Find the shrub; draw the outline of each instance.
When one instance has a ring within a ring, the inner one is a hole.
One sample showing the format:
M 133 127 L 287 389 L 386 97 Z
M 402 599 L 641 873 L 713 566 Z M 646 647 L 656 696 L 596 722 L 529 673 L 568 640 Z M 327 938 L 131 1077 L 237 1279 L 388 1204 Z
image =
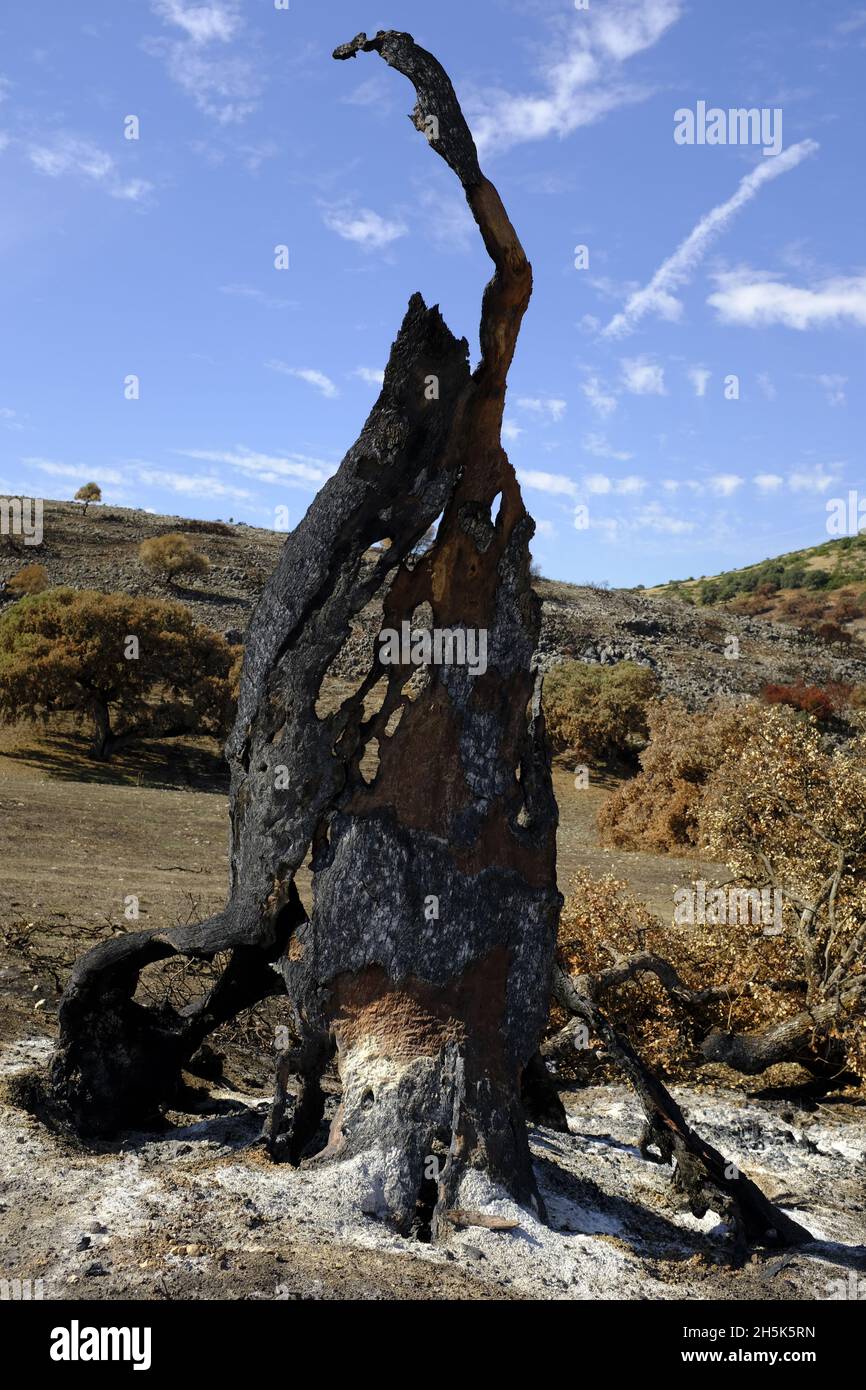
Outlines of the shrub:
M 818 569 L 811 569 L 806 574 L 803 583 L 805 588 L 816 590 L 827 588 L 830 582 L 830 575 L 826 570 Z
M 560 923 L 557 958 L 566 973 L 598 975 L 613 964 L 615 954 L 626 958 L 647 950 L 671 963 L 685 986 L 698 991 L 712 985 L 723 991 L 717 1000 L 706 1003 L 698 1020 L 682 1008 L 650 973 L 645 973 L 603 994 L 598 1003 L 612 1024 L 629 1039 L 644 1061 L 667 1077 L 688 1076 L 701 1061 L 697 1045 L 712 1026 L 746 1031 L 760 1027 L 768 1018 L 793 1009 L 802 997 L 794 991 L 780 994 L 769 987 L 771 981 L 796 977 L 798 965 L 786 940 L 764 936 L 760 926 L 731 924 L 685 928 L 662 922 L 623 883 L 610 876 L 597 880 L 582 868 L 569 883 Z M 557 1073 L 587 1081 L 614 1078 L 610 1064 L 572 1046 L 557 1055 Z M 564 1011 L 556 1004 L 551 1010 L 548 1037 L 554 1034 L 568 1022 Z
M 10 722 L 47 715 L 58 710 L 70 710 L 91 721 L 93 730 L 92 757 L 107 758 L 118 748 L 136 739 L 206 733 L 223 737 L 233 714 L 229 680 L 233 654 L 223 638 L 196 624 L 186 607 L 157 600 L 60 588 L 24 598 L 0 616 L 0 715 Z
M 188 538 L 180 533 L 170 533 L 143 541 L 139 548 L 139 558 L 146 568 L 173 583 L 178 575 L 183 574 L 191 576 L 205 574 L 209 568 L 209 561 L 203 553 L 196 550 Z
M 749 723 L 754 721 L 754 706 L 716 706 L 701 713 L 692 713 L 676 698 L 651 702 L 647 712 L 649 743 L 640 756 L 641 773 L 625 782 L 603 806 L 597 821 L 603 845 L 660 852 L 693 852 L 700 844 L 699 814 L 702 789 L 726 756 L 746 738 Z
M 552 668 L 544 681 L 544 709 L 547 726 L 554 749 L 582 761 L 593 762 L 632 754 L 636 742 L 645 738 L 647 732 L 646 713 L 648 703 L 657 689 L 656 677 L 650 670 L 629 662 L 622 662 L 610 667 L 575 661 L 566 661 Z
M 44 565 L 37 563 L 33 563 L 22 567 L 7 583 L 7 590 L 14 595 L 19 597 L 24 595 L 40 593 L 48 587 L 48 574 Z
M 754 703 L 748 709 L 748 733 L 728 746 L 702 783 L 696 820 L 708 852 L 728 865 L 732 878 L 724 885 L 726 908 L 701 924 L 661 924 L 614 879 L 595 881 L 583 870 L 576 876 L 564 905 L 558 950 L 560 963 L 570 973 L 592 975 L 603 1011 L 652 1063 L 670 1074 L 704 1058 L 727 1063 L 752 1076 L 777 1063 L 798 1063 L 829 1082 L 849 1070 L 866 1081 L 866 736 L 829 751 L 817 725 L 785 707 L 767 708 Z M 647 952 L 673 965 L 689 994 L 670 981 L 666 989 L 643 961 L 641 971 L 622 972 L 623 958 Z M 769 917 L 743 909 L 743 900 L 768 886 L 779 895 Z M 550 1029 L 563 1025 L 564 1018 L 554 1010 Z M 604 971 L 616 962 L 618 971 L 605 982 Z M 572 1052 L 571 1065 L 578 1070 L 581 1056 Z
M 737 754 L 726 761 L 708 788 L 702 818 L 711 852 L 726 859 L 738 881 L 764 885 L 768 879 L 785 893 L 785 937 L 795 965 L 781 978 L 804 980 L 806 1006 L 815 1016 L 814 1052 L 838 1042 L 848 1065 L 866 1079 L 866 737 L 859 737 L 841 749 L 828 750 L 814 721 L 799 719 L 789 709 L 777 708 L 763 710 L 757 726 Z
M 784 705 L 812 716 L 820 722 L 827 722 L 840 707 L 838 692 L 835 697 L 833 692 L 813 685 L 809 687 L 801 680 L 790 685 L 768 684 L 762 689 L 762 698 L 767 705 Z M 846 687 L 846 692 L 850 692 L 850 687 Z
M 85 515 L 88 507 L 91 502 L 99 503 L 102 499 L 101 488 L 94 482 L 89 482 L 81 487 L 75 494 L 74 500 L 84 503 L 83 512 Z

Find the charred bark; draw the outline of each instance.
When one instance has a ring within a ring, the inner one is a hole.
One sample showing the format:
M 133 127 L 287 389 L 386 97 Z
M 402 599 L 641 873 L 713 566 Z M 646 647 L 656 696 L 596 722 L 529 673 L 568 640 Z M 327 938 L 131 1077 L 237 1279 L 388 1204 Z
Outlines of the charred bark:
M 250 625 L 236 724 L 226 748 L 231 771 L 231 892 L 224 912 L 200 925 L 130 935 L 99 947 L 77 964 L 62 1001 L 51 1085 L 58 1110 L 81 1133 L 101 1133 L 141 1120 L 177 1090 L 182 1067 L 209 1028 L 283 982 L 300 1047 L 281 1060 L 277 1102 L 285 1095 L 290 1067 L 302 1073 L 305 1087 L 288 1136 L 277 1106 L 269 1125 L 270 1144 L 297 1162 L 321 1116 L 320 1060 L 334 1044 L 344 1092 L 327 1147 L 316 1161 L 367 1154 L 384 1216 L 411 1230 L 438 1171 L 437 1222 L 458 1199 L 461 1180 L 473 1168 L 538 1208 L 520 1094 L 521 1076 L 544 1030 L 560 898 L 555 883 L 555 810 L 534 658 L 540 608 L 530 583 L 528 546 L 534 530 L 500 441 L 506 377 L 531 289 L 531 269 L 493 185 L 481 173 L 470 133 L 445 70 L 405 33 L 357 38 L 334 56 L 373 50 L 412 81 L 419 97 L 412 119 L 460 179 L 496 271 L 482 298 L 481 362 L 470 371 L 467 345 L 415 294 L 391 352 L 382 391 L 356 443 L 289 539 Z M 486 670 L 455 664 L 430 665 L 421 692 L 406 693 L 414 665 L 373 663 L 358 693 L 325 719 L 315 715 L 319 689 L 359 610 L 384 588 L 385 628 L 398 631 L 422 606 L 437 631 L 486 633 Z M 134 996 L 141 969 L 176 952 L 206 958 L 233 952 L 230 967 L 209 998 L 185 1013 L 141 1007 Z M 315 908 L 307 921 L 293 879 L 312 845 Z M 378 774 L 368 786 L 359 770 L 365 747 L 375 738 L 380 752 Z M 364 700 L 380 681 L 387 691 L 380 709 L 365 719 Z M 436 543 L 419 559 L 412 552 L 440 514 Z M 390 540 L 373 565 L 364 559 L 372 544 Z

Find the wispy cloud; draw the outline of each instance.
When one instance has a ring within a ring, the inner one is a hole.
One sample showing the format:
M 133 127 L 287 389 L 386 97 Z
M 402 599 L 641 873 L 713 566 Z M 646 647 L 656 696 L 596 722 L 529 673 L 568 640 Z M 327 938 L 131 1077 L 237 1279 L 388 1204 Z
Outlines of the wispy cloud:
M 559 398 L 519 397 L 515 405 L 520 409 L 544 418 L 551 422 L 559 422 L 563 417 L 567 408 L 567 402 Z
M 819 464 L 810 472 L 799 470 L 793 471 L 788 478 L 789 487 L 796 492 L 809 492 L 824 493 L 839 480 L 839 470 L 830 471 Z
M 153 191 L 153 184 L 141 178 L 125 179 L 120 173 L 112 156 L 91 141 L 69 132 L 61 132 L 41 143 L 31 143 L 27 149 L 27 155 L 32 165 L 38 172 L 52 178 L 74 176 L 82 182 L 100 186 L 114 198 L 135 202 L 142 202 Z
M 755 485 L 761 493 L 768 494 L 776 492 L 782 487 L 784 480 L 780 475 L 769 473 L 762 473 L 755 476 L 753 480 Z
M 725 473 L 712 476 L 709 480 L 709 486 L 712 493 L 717 496 L 726 498 L 734 495 L 743 484 L 744 480 L 739 475 Z
M 582 383 L 581 388 L 590 405 L 598 414 L 604 418 L 610 415 L 617 409 L 618 401 L 616 395 L 603 385 L 598 376 L 593 375 Z
M 325 374 L 315 369 L 309 368 L 296 368 L 276 359 L 271 359 L 264 364 L 269 370 L 301 380 L 319 390 L 323 396 L 330 399 L 335 398 L 339 395 L 339 390 L 333 381 Z
M 757 380 L 760 391 L 768 401 L 772 401 L 776 399 L 777 395 L 777 390 L 768 373 L 763 372 L 758 374 Z
M 836 374 L 819 374 L 815 377 L 817 382 L 824 390 L 828 404 L 834 407 L 843 405 L 847 403 L 846 387 L 848 380 L 847 376 Z
M 644 491 L 647 485 L 645 480 L 635 475 L 630 475 L 620 479 L 614 479 L 605 474 L 595 473 L 587 475 L 584 479 L 584 485 L 588 493 L 595 495 L 606 495 L 610 494 L 627 495 L 635 495 Z
M 179 449 L 173 451 L 180 456 L 200 461 L 226 465 L 262 482 L 282 484 L 288 482 L 293 485 L 317 488 L 331 476 L 337 466 L 314 457 L 293 453 L 282 455 L 272 455 L 258 452 L 239 445 L 231 450 Z
M 563 475 L 536 470 L 518 470 L 518 478 L 522 486 L 556 496 L 577 496 L 579 490 L 575 481 Z
M 664 368 L 646 356 L 621 359 L 622 383 L 625 390 L 634 395 L 666 395 L 664 380 Z
M 633 453 L 626 451 L 618 451 L 612 446 L 604 435 L 597 433 L 590 433 L 583 437 L 582 448 L 587 452 L 597 457 L 625 462 L 633 458 Z
M 655 45 L 682 14 L 681 0 L 615 0 L 603 6 L 594 6 L 573 16 L 564 42 L 560 38 L 541 67 L 539 89 L 534 94 L 516 94 L 501 89 L 470 94 L 467 103 L 472 129 L 481 154 L 505 150 L 519 143 L 543 139 L 553 135 L 563 138 L 580 127 L 596 121 L 608 112 L 647 96 L 646 89 L 628 81 L 621 70 L 629 59 Z
M 268 295 L 266 292 L 257 287 L 241 283 L 223 285 L 219 287 L 219 292 L 231 296 L 248 299 L 271 309 L 284 309 L 297 307 L 298 301 L 284 299 Z
M 152 0 L 152 10 L 171 29 L 181 31 L 183 38 L 165 37 L 146 44 L 148 50 L 164 58 L 169 75 L 194 101 L 199 110 L 226 126 L 240 122 L 256 110 L 264 85 L 263 78 L 251 56 L 241 51 L 227 51 L 240 37 L 244 28 L 244 19 L 239 0 L 211 0 L 207 3 L 188 3 L 184 0 Z
M 252 494 L 247 490 L 225 483 L 217 477 L 185 474 L 169 470 L 140 466 L 136 470 L 139 481 L 152 486 L 160 487 L 184 496 L 218 498 L 230 498 L 238 500 L 248 500 Z
M 370 385 L 381 387 L 384 383 L 384 370 L 380 369 L 375 369 L 361 366 L 352 371 L 352 376 L 361 380 Z
M 764 160 L 744 177 L 732 197 L 714 208 L 702 218 L 689 234 L 655 272 L 648 284 L 630 295 L 623 310 L 614 316 L 603 331 L 606 336 L 623 336 L 632 332 L 643 317 L 651 312 L 669 321 L 677 321 L 682 315 L 682 304 L 673 293 L 686 284 L 704 257 L 710 245 L 725 229 L 738 212 L 755 197 L 763 185 L 795 167 L 819 148 L 815 140 L 804 140 L 769 160 Z
M 725 323 L 751 327 L 779 325 L 801 331 L 848 324 L 866 327 L 866 275 L 833 278 L 811 287 L 800 287 L 780 282 L 774 274 L 742 268 L 716 275 L 717 290 L 708 297 L 707 303 L 716 310 L 720 320 Z
M 124 481 L 124 475 L 117 470 L 96 465 L 69 464 L 41 457 L 23 457 L 21 462 L 50 476 L 84 482 L 93 480 L 99 483 L 120 484 Z
M 373 210 L 365 208 L 354 210 L 343 208 L 332 208 L 323 211 L 323 220 L 328 228 L 344 239 L 353 242 L 366 251 L 380 250 L 389 246 L 396 240 L 407 234 L 408 228 L 404 222 L 385 218 Z

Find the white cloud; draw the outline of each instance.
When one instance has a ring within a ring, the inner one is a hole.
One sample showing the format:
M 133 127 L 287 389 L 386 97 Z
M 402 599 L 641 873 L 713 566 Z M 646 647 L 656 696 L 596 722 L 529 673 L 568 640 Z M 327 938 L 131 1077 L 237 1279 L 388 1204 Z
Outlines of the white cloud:
M 608 416 L 616 410 L 618 403 L 617 397 L 604 387 L 597 376 L 592 376 L 583 382 L 581 388 L 589 403 L 596 412 L 604 418 Z
M 665 395 L 664 376 L 664 368 L 645 356 L 621 359 L 623 385 L 626 390 L 635 395 Z
M 559 422 L 565 413 L 567 406 L 566 401 L 556 398 L 540 398 L 520 397 L 516 403 L 519 409 L 545 417 L 552 422 Z
M 818 374 L 816 378 L 817 382 L 825 391 L 828 404 L 834 407 L 846 404 L 847 398 L 845 390 L 848 380 L 847 376 L 836 374 Z
M 137 178 L 124 181 L 120 175 L 113 157 L 92 142 L 69 132 L 61 132 L 41 144 L 30 144 L 26 155 L 37 172 L 52 178 L 71 176 L 101 187 L 113 197 L 134 202 L 143 201 L 152 190 L 153 185 L 145 179 Z
M 584 482 L 587 491 L 593 495 L 606 495 L 611 491 L 612 485 L 610 478 L 606 475 L 602 474 L 590 474 L 585 477 Z
M 610 494 L 629 495 L 636 495 L 643 491 L 646 486 L 645 480 L 635 475 L 630 475 L 620 479 L 612 479 L 607 475 L 599 473 L 586 475 L 584 479 L 584 486 L 591 495 L 606 495 Z
M 522 486 L 533 489 L 553 495 L 566 496 L 576 496 L 578 491 L 576 483 L 571 479 L 565 476 L 536 470 L 518 470 L 518 478 Z
M 757 379 L 759 388 L 764 396 L 768 401 L 772 401 L 776 399 L 777 391 L 775 386 L 767 373 L 759 373 Z
M 333 381 L 323 373 L 315 369 L 309 368 L 293 368 L 275 358 L 264 363 L 267 368 L 278 373 L 299 379 L 316 388 L 327 398 L 332 399 L 339 395 L 338 389 Z
M 182 0 L 152 0 L 152 9 L 167 26 L 182 30 L 184 37 L 158 40 L 148 45 L 148 50 L 164 57 L 169 75 L 194 101 L 199 110 L 225 125 L 241 122 L 256 109 L 264 83 L 251 58 L 236 49 L 215 57 L 211 51 L 213 45 L 228 46 L 240 37 L 244 22 L 238 0 L 211 0 L 207 3 L 190 4 Z
M 21 462 L 51 476 L 67 478 L 74 481 L 84 482 L 93 480 L 99 483 L 120 484 L 125 480 L 119 470 L 89 465 L 71 465 L 40 457 L 25 457 Z
M 715 475 L 709 479 L 709 486 L 714 495 L 722 497 L 730 497 L 743 485 L 744 479 L 738 475 L 727 473 Z
M 374 385 L 380 387 L 384 384 L 384 370 L 368 368 L 363 366 L 355 369 L 352 373 L 353 376 L 363 381 L 369 385 Z
M 597 457 L 611 459 L 618 461 L 629 461 L 634 455 L 627 451 L 617 451 L 608 441 L 604 435 L 596 433 L 589 433 L 583 438 L 582 446 L 585 451 Z
M 646 488 L 646 484 L 645 480 L 635 475 L 629 475 L 616 481 L 615 486 L 615 492 L 625 495 L 631 495 L 640 493 Z
M 773 274 L 743 268 L 715 276 L 718 289 L 706 299 L 724 323 L 756 327 L 779 325 L 801 331 L 850 323 L 866 327 L 866 275 L 832 278 L 811 288 L 781 283 Z
M 501 434 L 503 439 L 508 442 L 515 442 L 525 431 L 512 420 L 506 418 L 503 422 Z
M 706 388 L 712 372 L 705 368 L 697 365 L 689 368 L 687 375 L 692 383 L 697 397 L 704 397 L 706 393 Z
M 344 239 L 355 243 L 367 251 L 383 249 L 407 233 L 408 229 L 404 222 L 385 219 L 373 210 L 363 208 L 356 211 L 344 209 L 328 209 L 323 214 L 323 220 L 328 228 Z
M 140 465 L 137 469 L 137 476 L 140 482 L 153 486 L 161 487 L 185 496 L 219 498 L 249 499 L 251 495 L 248 490 L 238 488 L 224 482 L 214 476 L 190 475 Z
M 732 198 L 714 208 L 702 218 L 669 258 L 662 263 L 647 285 L 631 294 L 622 311 L 615 315 L 603 331 L 605 335 L 620 336 L 630 333 L 646 314 L 654 313 L 669 321 L 679 320 L 683 306 L 672 292 L 688 282 L 710 245 L 725 229 L 737 212 L 753 198 L 764 184 L 795 167 L 805 158 L 820 147 L 815 141 L 805 140 L 791 147 L 772 159 L 764 160 L 744 176 Z
M 5 428 L 16 430 L 22 430 L 24 427 L 23 423 L 17 418 L 17 412 L 9 407 L 0 407 L 0 420 Z
M 782 485 L 784 480 L 780 475 L 768 473 L 762 473 L 755 476 L 753 481 L 755 485 L 761 492 L 766 494 L 778 491 Z
M 187 4 L 182 0 L 153 0 L 153 11 L 166 21 L 182 29 L 195 44 L 205 44 L 215 40 L 228 42 L 238 33 L 242 24 L 237 0 L 212 0 L 208 3 Z
M 361 82 L 353 92 L 340 98 L 342 103 L 366 107 L 374 106 L 385 110 L 389 109 L 392 89 L 384 77 L 378 74 Z
M 556 534 L 556 529 L 554 525 L 551 521 L 544 519 L 540 519 L 536 521 L 536 533 L 547 538 L 553 538 Z
M 259 288 L 241 283 L 233 283 L 219 286 L 220 293 L 236 297 L 246 298 L 259 303 L 268 308 L 281 309 L 297 306 L 297 301 L 283 299 L 270 296 Z
M 838 481 L 838 472 L 831 473 L 819 465 L 810 473 L 799 470 L 792 472 L 788 479 L 789 487 L 796 492 L 808 491 L 809 492 L 824 493 Z
M 617 0 L 604 6 L 594 6 L 574 17 L 566 43 L 559 42 L 541 67 L 540 91 L 532 95 L 511 93 L 502 89 L 475 93 L 466 103 L 475 140 L 482 156 L 521 143 L 555 135 L 561 138 L 622 105 L 640 100 L 647 92 L 624 79 L 620 66 L 633 56 L 655 45 L 682 13 L 681 0 Z
M 668 512 L 657 502 L 650 502 L 638 512 L 634 519 L 633 525 L 635 529 L 647 529 L 658 533 L 674 535 L 685 534 L 695 529 L 695 522 L 682 519 Z
M 254 451 L 240 445 L 233 450 L 222 450 L 182 449 L 173 451 L 181 456 L 205 462 L 225 464 L 261 481 L 271 483 L 289 482 L 293 485 L 317 488 L 333 474 L 335 466 L 323 460 L 294 453 L 283 455 L 270 455 Z

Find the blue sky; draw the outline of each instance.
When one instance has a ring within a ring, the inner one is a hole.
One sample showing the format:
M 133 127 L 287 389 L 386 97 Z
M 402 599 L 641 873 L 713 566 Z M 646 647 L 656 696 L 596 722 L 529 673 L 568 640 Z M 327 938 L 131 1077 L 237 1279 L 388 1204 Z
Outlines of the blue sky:
M 843 0 L 588 0 L 441 0 L 370 7 L 355 0 L 291 0 L 287 11 L 268 0 L 9 0 L 0 19 L 0 313 L 0 491 L 63 498 L 92 477 L 109 503 L 272 526 L 283 507 L 294 525 L 359 432 L 410 294 L 419 289 L 476 352 L 480 294 L 491 269 L 454 177 L 405 118 L 415 100 L 409 84 L 373 54 L 336 64 L 329 53 L 361 29 L 406 28 L 446 64 L 478 141 L 484 169 L 498 186 L 534 266 L 535 289 L 510 380 L 504 439 L 539 527 L 533 551 L 547 575 L 632 585 L 713 572 L 826 539 L 826 501 L 857 488 L 863 496 L 866 181 L 863 177 L 866 7 Z M 675 112 L 708 107 L 781 110 L 782 153 L 766 156 L 758 144 L 677 144 Z M 289 269 L 274 268 L 278 245 L 289 247 Z M 139 377 L 139 399 L 124 398 L 128 376 Z M 138 117 L 138 140 L 126 139 L 126 117 Z M 575 247 L 588 247 L 588 267 L 575 268 Z

